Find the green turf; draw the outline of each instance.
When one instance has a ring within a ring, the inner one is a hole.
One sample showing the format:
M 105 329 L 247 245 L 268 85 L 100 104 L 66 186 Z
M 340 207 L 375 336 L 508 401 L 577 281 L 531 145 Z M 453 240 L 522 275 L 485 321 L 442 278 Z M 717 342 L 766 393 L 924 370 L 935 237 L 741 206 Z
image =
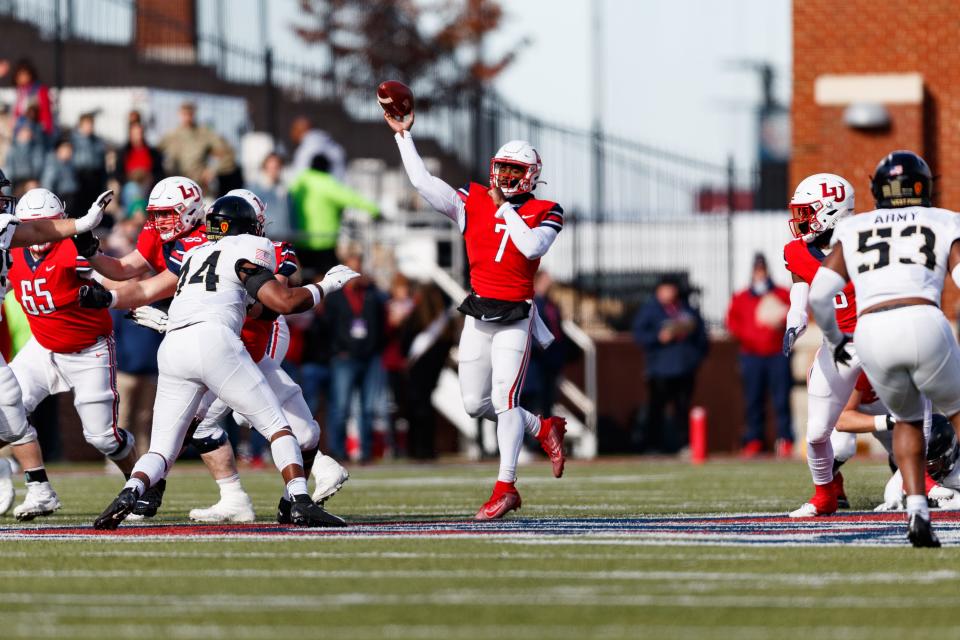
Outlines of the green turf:
M 535 537 L 502 539 L 310 539 L 137 541 L 124 540 L 0 542 L 4 562 L 0 584 L 0 638 L 326 638 L 495 639 L 666 638 L 870 638 L 958 637 L 951 612 L 960 583 L 955 550 L 914 550 L 910 548 L 650 546 L 600 538 L 556 541 Z M 807 497 L 809 477 L 803 464 L 718 462 L 702 466 L 639 459 L 597 464 L 570 464 L 565 479 L 553 480 L 545 463 L 521 469 L 522 516 L 601 516 L 789 510 Z M 429 465 L 353 468 L 351 482 L 328 504 L 331 510 L 354 519 L 468 517 L 486 497 L 495 468 L 489 465 Z M 51 522 L 88 524 L 123 484 L 93 468 L 54 468 L 51 477 L 66 506 Z M 216 500 L 216 486 L 193 464 L 180 464 L 171 476 L 162 522 L 182 522 L 189 508 Z M 884 463 L 856 463 L 847 470 L 847 487 L 856 508 L 870 508 L 879 501 L 888 472 Z M 280 483 L 273 472 L 246 472 L 242 476 L 263 520 L 269 520 Z

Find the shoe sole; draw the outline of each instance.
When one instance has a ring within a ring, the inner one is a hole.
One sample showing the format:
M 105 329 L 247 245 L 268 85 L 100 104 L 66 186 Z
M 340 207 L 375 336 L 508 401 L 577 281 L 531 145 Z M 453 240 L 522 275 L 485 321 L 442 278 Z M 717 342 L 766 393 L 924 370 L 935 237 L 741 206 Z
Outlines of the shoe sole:
M 191 521 L 200 523 L 211 524 L 236 523 L 250 523 L 255 522 L 256 518 L 255 514 L 246 514 L 242 517 L 232 516 L 228 516 L 220 518 L 206 517 L 198 517 L 192 513 L 188 516 Z
M 343 486 L 349 479 L 349 474 L 342 476 L 340 481 L 325 493 L 321 494 L 314 493 L 311 499 L 318 505 L 323 506 L 326 501 L 331 498 L 337 493 L 338 493 Z
M 58 506 L 49 510 L 35 511 L 28 512 L 26 513 L 14 514 L 15 520 L 22 522 L 29 522 L 39 517 L 43 517 L 51 515 L 60 509 L 62 507 Z

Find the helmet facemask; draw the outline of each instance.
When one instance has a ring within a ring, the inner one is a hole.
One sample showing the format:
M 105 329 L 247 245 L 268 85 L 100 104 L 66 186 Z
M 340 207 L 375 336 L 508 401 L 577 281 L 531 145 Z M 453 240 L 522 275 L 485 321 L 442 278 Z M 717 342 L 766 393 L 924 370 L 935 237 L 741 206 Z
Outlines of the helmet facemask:
M 179 211 L 174 208 L 153 208 L 147 207 L 148 219 L 146 223 L 156 230 L 163 243 L 169 242 L 178 238 L 185 234 L 189 229 L 185 228 Z

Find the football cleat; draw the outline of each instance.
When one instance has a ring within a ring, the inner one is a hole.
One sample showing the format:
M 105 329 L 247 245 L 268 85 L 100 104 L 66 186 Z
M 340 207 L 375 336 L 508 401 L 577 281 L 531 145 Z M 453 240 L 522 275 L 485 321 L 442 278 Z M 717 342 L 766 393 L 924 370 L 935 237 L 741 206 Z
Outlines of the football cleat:
M 838 502 L 837 500 L 835 480 L 823 485 L 815 485 L 815 492 L 809 501 L 797 509 L 789 513 L 789 517 L 794 518 L 805 518 L 830 515 L 836 512 Z
M 850 504 L 844 489 L 844 481 L 842 473 L 836 471 L 833 482 L 837 500 L 837 509 L 850 509 Z
M 537 438 L 552 464 L 554 477 L 560 478 L 564 472 L 565 457 L 563 448 L 566 422 L 565 418 L 553 416 L 545 418 L 540 417 L 540 428 Z
M 294 526 L 315 527 L 343 527 L 347 526 L 346 521 L 339 517 L 326 511 L 320 506 L 314 503 L 306 494 L 295 496 L 292 503 L 290 513 L 291 521 Z
M 37 517 L 50 515 L 61 508 L 61 503 L 57 495 L 48 482 L 27 482 L 27 494 L 21 504 L 14 508 L 13 514 L 18 521 L 30 521 Z
M 147 489 L 143 495 L 138 499 L 134 508 L 132 514 L 140 517 L 136 519 L 154 517 L 157 513 L 162 504 L 166 483 L 165 479 L 159 479 L 156 484 Z
M 490 520 L 502 518 L 507 513 L 513 510 L 520 509 L 522 500 L 513 483 L 497 481 L 491 496 L 475 515 L 475 520 Z
M 207 508 L 192 509 L 189 513 L 190 520 L 205 523 L 223 523 L 227 522 L 238 523 L 245 523 L 254 522 L 256 518 L 252 502 L 247 493 L 241 495 L 222 498 L 217 503 Z
M 12 469 L 8 458 L 0 458 L 0 515 L 6 514 L 11 508 L 15 499 L 15 490 L 12 478 Z
M 788 459 L 793 457 L 794 445 L 792 441 L 780 438 L 775 441 L 775 454 L 778 459 Z
M 137 503 L 137 496 L 133 488 L 125 488 L 120 493 L 94 522 L 94 528 L 100 530 L 115 530 L 120 524 L 134 509 Z
M 277 514 L 276 518 L 278 523 L 286 525 L 293 524 L 291 514 L 292 502 L 288 499 L 284 497 L 281 497 L 277 509 Z
M 312 497 L 313 501 L 321 506 L 338 492 L 349 478 L 349 472 L 330 456 L 320 455 L 315 459 L 311 473 L 315 480 L 315 487 Z
M 743 459 L 752 459 L 758 457 L 763 453 L 764 445 L 763 441 L 758 439 L 752 440 L 745 443 L 740 452 L 740 457 Z
M 909 517 L 908 528 L 908 539 L 915 548 L 939 548 L 941 544 L 938 538 L 932 529 L 930 521 L 915 513 Z

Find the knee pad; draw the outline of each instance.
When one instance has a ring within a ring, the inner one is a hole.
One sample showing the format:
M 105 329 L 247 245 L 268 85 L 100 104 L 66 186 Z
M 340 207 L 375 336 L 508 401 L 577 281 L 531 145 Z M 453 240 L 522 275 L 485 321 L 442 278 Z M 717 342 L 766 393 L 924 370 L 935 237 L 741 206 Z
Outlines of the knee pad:
M 316 449 L 318 444 L 321 431 L 319 424 L 314 420 L 308 422 L 297 420 L 291 422 L 290 426 L 294 436 L 298 440 L 301 450 L 309 450 Z
M 132 434 L 122 429 L 118 429 L 115 434 L 113 430 L 98 434 L 91 434 L 84 431 L 84 437 L 87 442 L 101 453 L 113 460 L 117 460 L 121 459 L 127 455 L 132 447 L 133 443 L 133 439 Z
M 834 454 L 835 460 L 842 463 L 852 458 L 856 454 L 857 442 L 856 435 L 852 433 L 834 431 L 830 438 Z
M 228 442 L 228 438 L 226 433 L 221 428 L 217 427 L 215 431 L 201 434 L 199 428 L 196 434 L 191 438 L 190 442 L 199 453 L 203 454 L 212 452 L 219 448 Z
M 466 412 L 470 417 L 475 418 L 489 417 L 488 414 L 494 412 L 489 398 L 482 397 L 478 394 L 470 393 L 464 393 L 463 398 L 464 408 Z
M 19 435 L 11 433 L 5 433 L 1 427 L 0 430 L 0 441 L 7 442 L 13 446 L 18 446 L 37 441 L 37 433 L 34 427 L 28 423 L 25 422 L 26 426 Z
M 121 442 L 117 444 L 114 452 L 105 454 L 112 460 L 121 460 L 127 457 L 134 448 L 135 446 L 135 437 L 132 433 L 124 429 L 118 429 L 121 438 Z

